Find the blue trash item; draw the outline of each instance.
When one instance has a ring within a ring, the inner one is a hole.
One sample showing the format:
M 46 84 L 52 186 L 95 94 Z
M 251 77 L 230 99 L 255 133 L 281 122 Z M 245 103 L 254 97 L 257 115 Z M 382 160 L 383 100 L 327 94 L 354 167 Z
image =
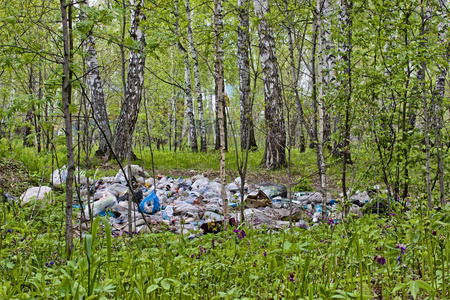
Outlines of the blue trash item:
M 325 204 L 330 205 L 332 206 L 336 204 L 337 202 L 338 204 L 337 200 L 333 199 L 330 200 L 330 201 Z
M 141 211 L 148 214 L 153 214 L 159 209 L 160 205 L 159 199 L 153 190 L 144 200 L 143 199 L 139 205 L 140 212 Z
M 97 215 L 104 217 L 115 217 L 114 214 L 109 211 L 103 211 L 101 212 Z
M 173 219 L 173 215 L 174 211 L 172 206 L 168 205 L 165 209 L 161 214 L 164 220 L 171 221 Z

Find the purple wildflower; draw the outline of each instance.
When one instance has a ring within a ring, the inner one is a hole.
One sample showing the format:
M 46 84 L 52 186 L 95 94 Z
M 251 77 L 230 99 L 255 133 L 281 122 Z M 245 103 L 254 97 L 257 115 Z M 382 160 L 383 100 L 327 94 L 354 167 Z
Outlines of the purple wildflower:
M 396 247 L 397 249 L 401 249 L 402 256 L 403 255 L 405 254 L 406 246 L 405 248 L 404 244 L 398 244 Z
M 436 236 L 437 235 L 437 231 L 435 230 L 433 230 L 432 233 L 432 235 Z
M 263 255 L 264 255 L 265 258 L 267 255 L 267 251 L 265 251 Z
M 294 279 L 295 275 L 294 274 L 295 272 L 291 273 L 289 275 L 289 280 L 292 282 L 294 282 Z
M 253 267 L 256 267 L 257 266 L 256 261 L 253 263 Z
M 374 262 L 375 261 L 379 262 L 377 263 L 383 265 L 386 263 L 386 259 L 384 257 L 376 255 L 374 258 Z

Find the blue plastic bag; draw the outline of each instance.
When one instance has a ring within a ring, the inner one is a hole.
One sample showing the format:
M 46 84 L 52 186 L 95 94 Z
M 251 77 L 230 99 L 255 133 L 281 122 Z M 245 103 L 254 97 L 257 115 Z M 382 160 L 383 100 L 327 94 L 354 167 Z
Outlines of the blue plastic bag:
M 143 199 L 139 205 L 140 212 L 141 211 L 145 213 L 152 214 L 153 214 L 159 209 L 160 205 L 159 199 L 153 190 L 144 200 Z

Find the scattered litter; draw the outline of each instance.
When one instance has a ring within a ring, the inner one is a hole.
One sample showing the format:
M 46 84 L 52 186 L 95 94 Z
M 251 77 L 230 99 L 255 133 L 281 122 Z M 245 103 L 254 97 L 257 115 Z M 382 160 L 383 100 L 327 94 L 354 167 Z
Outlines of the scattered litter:
M 50 187 L 46 186 L 43 186 L 39 187 L 34 187 L 30 188 L 22 194 L 20 198 L 21 204 L 22 206 L 28 203 L 33 200 L 43 200 L 43 202 L 47 202 L 49 201 L 51 197 L 51 193 L 52 189 Z
M 239 207 L 243 198 L 244 217 L 247 223 L 255 227 L 265 226 L 281 230 L 289 225 L 290 216 L 295 226 L 306 229 L 322 219 L 322 210 L 325 209 L 329 219 L 339 219 L 340 209 L 340 200 L 327 195 L 326 207 L 322 207 L 322 194 L 318 192 L 295 192 L 289 200 L 286 186 L 277 183 L 251 184 L 242 181 L 239 176 L 225 186 L 225 198 L 230 208 L 230 215 L 224 216 L 222 188 L 219 178 L 209 178 L 204 174 L 196 174 L 192 170 L 190 178 L 173 178 L 169 176 L 158 175 L 154 179 L 138 165 L 131 165 L 131 189 L 134 193 L 131 215 L 133 222 L 133 231 L 142 232 L 149 231 L 145 225 L 146 221 L 156 230 L 166 230 L 195 237 L 202 233 L 222 231 L 224 218 L 240 223 Z M 123 173 L 120 169 L 114 177 L 104 177 L 88 184 L 86 179 L 80 180 L 81 196 L 84 204 L 77 210 L 80 217 L 82 211 L 89 220 L 89 207 L 91 208 L 93 216 L 100 215 L 108 217 L 112 226 L 120 234 L 129 230 L 128 224 L 129 216 L 128 206 L 130 189 Z M 373 213 L 374 207 L 368 192 L 358 192 L 349 197 L 353 204 L 349 212 L 360 217 L 364 213 Z M 65 166 L 53 172 L 52 177 L 55 187 L 66 181 L 67 169 Z M 37 197 L 37 188 L 32 188 L 21 196 L 22 203 L 28 203 L 32 197 Z M 52 189 L 48 187 L 41 187 L 38 199 L 44 199 Z M 4 197 L 5 201 L 14 202 L 13 196 Z M 125 172 L 128 177 L 128 171 L 125 167 Z M 244 194 L 241 198 L 242 186 Z M 384 208 L 384 204 L 379 205 Z

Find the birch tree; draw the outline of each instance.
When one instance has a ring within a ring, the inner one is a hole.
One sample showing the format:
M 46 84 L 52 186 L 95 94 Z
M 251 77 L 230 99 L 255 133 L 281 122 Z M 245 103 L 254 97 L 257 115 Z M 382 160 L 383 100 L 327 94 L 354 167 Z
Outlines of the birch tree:
M 249 21 L 249 10 L 250 0 L 238 0 L 238 16 L 239 22 L 237 34 L 237 52 L 239 76 L 239 86 L 240 108 L 240 117 L 241 127 L 240 131 L 241 145 L 241 150 L 249 149 L 256 150 L 257 146 L 255 137 L 252 113 L 253 107 L 253 101 L 250 97 L 250 74 L 249 51 L 250 44 Z
M 224 112 L 225 110 L 223 96 L 224 85 L 223 70 L 223 51 L 221 47 L 222 19 L 222 0 L 214 0 L 214 23 L 215 45 L 215 49 L 216 59 L 215 63 L 216 75 L 217 96 L 218 110 L 218 117 L 217 119 L 219 124 L 220 138 L 220 168 L 221 190 L 221 196 L 223 204 L 224 218 L 224 230 L 227 230 L 229 214 L 228 201 L 225 187 L 226 183 L 225 156 L 225 116 Z
M 145 60 L 144 51 L 146 44 L 145 35 L 141 27 L 144 19 L 144 15 L 142 11 L 144 4 L 144 0 L 131 0 L 131 20 L 130 35 L 138 46 L 130 51 L 129 66 L 125 98 L 118 118 L 114 136 L 114 151 L 118 158 L 126 158 L 128 150 L 127 141 L 127 137 L 132 138 L 134 131 L 139 111 L 142 95 L 142 90 L 144 79 L 144 74 Z
M 323 67 L 326 56 L 324 54 L 322 30 L 322 2 L 327 0 L 317 0 L 316 15 L 316 27 L 315 31 L 317 35 L 318 46 L 317 49 L 317 76 L 316 85 L 314 88 L 318 90 L 317 94 L 317 98 L 318 126 L 317 135 L 316 150 L 318 169 L 321 190 L 322 198 L 322 219 L 326 220 L 326 178 L 325 161 L 323 152 L 324 134 L 324 114 L 323 91 Z
M 191 73 L 189 60 L 188 53 L 181 43 L 181 37 L 179 31 L 179 13 L 178 0 L 175 0 L 175 8 L 174 12 L 175 20 L 175 35 L 177 38 L 177 45 L 183 57 L 185 74 L 184 77 L 185 83 L 184 90 L 185 94 L 186 114 L 189 124 L 189 138 L 191 150 L 194 152 L 198 152 L 197 139 L 197 135 L 195 121 L 193 106 L 192 95 L 192 91 L 190 73 Z
M 109 150 L 107 140 L 111 142 L 112 140 L 112 134 L 109 122 L 105 101 L 104 93 L 98 63 L 96 46 L 94 37 L 91 30 L 89 31 L 84 44 L 87 55 L 86 58 L 87 72 L 89 80 L 89 86 L 93 108 L 94 117 L 95 117 L 100 127 L 98 131 L 99 139 L 99 147 L 96 152 L 96 156 L 109 156 Z M 82 10 L 80 14 L 80 19 L 85 19 L 86 13 Z M 89 7 L 87 1 L 84 6 Z M 103 131 L 103 135 L 101 131 Z
M 266 125 L 266 136 L 265 149 L 262 164 L 269 169 L 274 169 L 287 165 L 285 152 L 286 138 L 285 125 L 283 113 L 283 103 L 278 71 L 278 64 L 275 49 L 275 42 L 272 29 L 268 22 L 267 18 L 270 13 L 269 0 L 254 0 L 254 8 L 258 21 L 259 49 L 261 60 L 264 87 L 265 109 L 264 113 Z
M 444 165 L 441 133 L 443 124 L 442 109 L 443 100 L 445 95 L 445 86 L 448 69 L 448 64 L 449 56 L 448 52 L 444 50 L 444 53 L 441 58 L 442 62 L 437 64 L 438 73 L 436 77 L 435 88 L 432 101 L 433 115 L 433 126 L 435 131 L 436 145 L 436 151 L 438 163 L 439 184 L 440 192 L 440 203 L 442 207 L 445 203 L 444 171 Z M 448 26 L 443 15 L 438 25 L 438 40 L 441 45 L 447 45 L 448 42 L 447 37 Z M 447 8 L 447 0 L 439 0 L 439 11 L 445 15 Z
M 194 64 L 194 69 L 195 89 L 197 97 L 198 108 L 200 128 L 200 152 L 207 152 L 206 134 L 206 130 L 205 125 L 203 103 L 203 97 L 200 80 L 199 66 L 197 50 L 195 47 L 192 29 L 192 23 L 191 14 L 190 1 L 186 0 L 185 3 L 186 15 L 188 23 L 188 27 L 187 27 L 189 46 L 192 57 Z

